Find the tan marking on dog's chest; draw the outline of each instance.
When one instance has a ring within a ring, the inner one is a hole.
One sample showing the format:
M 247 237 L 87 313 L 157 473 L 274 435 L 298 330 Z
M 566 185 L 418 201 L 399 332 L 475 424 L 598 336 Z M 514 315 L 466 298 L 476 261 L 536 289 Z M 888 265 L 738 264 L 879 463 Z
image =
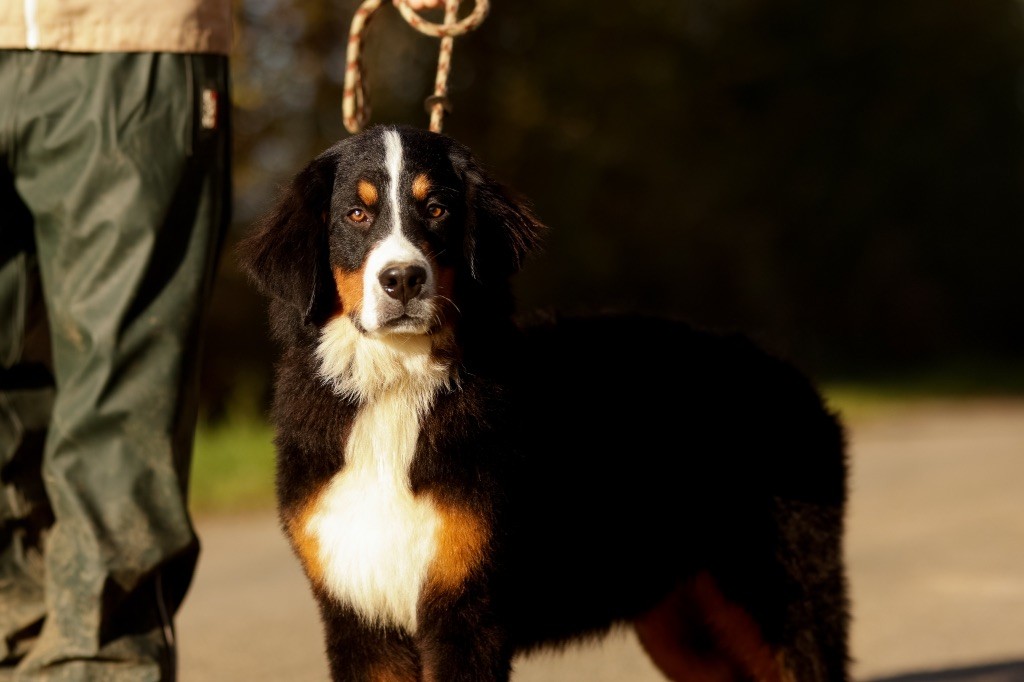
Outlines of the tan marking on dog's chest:
M 318 538 L 306 530 L 310 516 L 315 510 L 323 491 L 322 487 L 317 489 L 299 509 L 296 514 L 286 520 L 286 525 L 292 544 L 309 580 L 317 586 L 323 586 L 323 568 L 320 562 Z
M 454 503 L 448 503 L 435 499 L 434 503 L 440 522 L 437 531 L 437 548 L 434 560 L 429 569 L 427 589 L 430 594 L 458 592 L 464 583 L 483 562 L 491 536 L 490 524 L 478 513 L 465 506 Z

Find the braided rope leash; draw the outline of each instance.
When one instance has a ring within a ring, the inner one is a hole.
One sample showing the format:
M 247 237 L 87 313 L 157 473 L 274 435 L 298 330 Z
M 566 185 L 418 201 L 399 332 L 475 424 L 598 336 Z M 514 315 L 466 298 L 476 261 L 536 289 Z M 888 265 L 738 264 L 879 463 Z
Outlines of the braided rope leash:
M 454 38 L 475 30 L 485 19 L 489 10 L 489 0 L 475 0 L 473 12 L 460 21 L 456 20 L 461 0 L 445 0 L 445 16 L 443 24 L 432 23 L 424 19 L 408 4 L 408 0 L 392 0 L 406 22 L 412 27 L 423 34 L 442 39 L 433 95 L 427 98 L 426 105 L 430 115 L 430 131 L 441 133 L 444 112 L 450 110 L 447 94 Z M 365 0 L 354 14 L 350 29 L 342 107 L 342 116 L 345 127 L 351 133 L 358 133 L 369 120 L 370 110 L 364 82 L 364 69 L 362 61 L 362 49 L 364 34 L 369 21 L 385 0 Z

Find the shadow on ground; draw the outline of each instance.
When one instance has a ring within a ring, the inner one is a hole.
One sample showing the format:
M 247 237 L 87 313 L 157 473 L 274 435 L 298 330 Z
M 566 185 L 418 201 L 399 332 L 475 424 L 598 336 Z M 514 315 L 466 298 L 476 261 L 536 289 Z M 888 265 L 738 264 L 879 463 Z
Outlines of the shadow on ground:
M 893 676 L 872 679 L 868 682 L 1024 682 L 1024 661 L 1014 661 L 942 670 L 906 673 Z

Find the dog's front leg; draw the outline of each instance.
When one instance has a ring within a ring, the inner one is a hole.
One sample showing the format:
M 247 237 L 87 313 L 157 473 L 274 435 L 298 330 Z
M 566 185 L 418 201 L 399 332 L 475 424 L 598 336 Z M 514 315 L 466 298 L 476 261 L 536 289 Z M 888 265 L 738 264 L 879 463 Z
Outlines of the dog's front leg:
M 326 650 L 332 682 L 418 682 L 421 678 L 419 661 L 413 638 L 400 629 L 369 625 L 351 610 L 322 595 L 317 594 L 324 628 Z
M 423 682 L 508 682 L 511 669 L 511 649 L 506 629 L 500 625 L 491 608 L 491 600 L 481 585 L 467 586 L 465 591 L 455 599 L 442 599 L 433 601 L 422 610 L 421 624 L 416 637 L 416 644 L 420 654 Z

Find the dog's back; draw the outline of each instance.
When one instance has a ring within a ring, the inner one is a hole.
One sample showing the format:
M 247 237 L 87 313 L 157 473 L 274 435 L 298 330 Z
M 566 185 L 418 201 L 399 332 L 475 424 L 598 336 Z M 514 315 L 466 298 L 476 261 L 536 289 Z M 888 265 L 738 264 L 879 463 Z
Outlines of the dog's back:
M 713 658 L 705 648 L 755 648 L 737 615 L 713 626 L 705 609 L 728 613 L 725 602 L 755 616 L 761 643 L 793 640 L 788 646 L 816 649 L 785 655 L 798 679 L 843 680 L 846 628 L 841 544 L 846 476 L 842 430 L 805 377 L 786 363 L 765 354 L 741 336 L 705 333 L 679 322 L 629 315 L 554 318 L 528 327 L 510 373 L 509 428 L 518 456 L 507 496 L 512 533 L 506 561 L 510 575 L 509 607 L 517 623 L 517 644 L 526 647 L 577 636 L 581 630 L 601 632 L 615 619 L 629 622 L 671 596 L 685 620 L 669 626 L 688 630 L 696 641 L 714 642 L 718 632 L 731 632 L 736 641 L 695 646 L 695 658 Z M 830 672 L 799 670 L 799 660 L 818 660 Z M 799 619 L 804 638 L 793 637 L 794 619 Z

